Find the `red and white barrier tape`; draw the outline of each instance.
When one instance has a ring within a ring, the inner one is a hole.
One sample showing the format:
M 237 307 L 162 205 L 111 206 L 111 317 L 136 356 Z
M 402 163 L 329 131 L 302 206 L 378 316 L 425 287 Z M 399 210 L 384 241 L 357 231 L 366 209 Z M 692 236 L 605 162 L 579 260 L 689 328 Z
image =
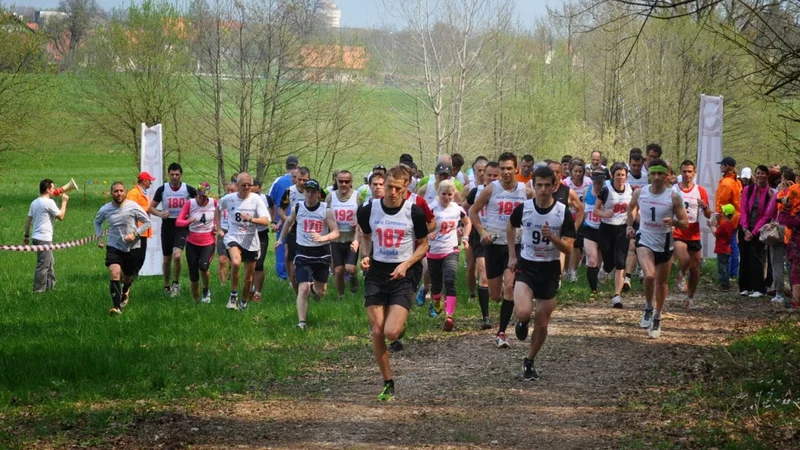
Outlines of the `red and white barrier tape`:
M 41 245 L 0 245 L 0 250 L 19 252 L 34 252 L 65 249 L 80 246 L 98 239 L 97 236 L 92 236 L 77 240 L 61 243 Z

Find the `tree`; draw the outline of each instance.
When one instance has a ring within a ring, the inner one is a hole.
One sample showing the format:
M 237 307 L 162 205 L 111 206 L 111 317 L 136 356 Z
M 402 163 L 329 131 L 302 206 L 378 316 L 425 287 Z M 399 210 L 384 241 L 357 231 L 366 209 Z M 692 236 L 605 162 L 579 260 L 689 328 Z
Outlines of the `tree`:
M 21 148 L 23 143 L 29 144 L 28 140 L 34 136 L 33 125 L 38 118 L 48 111 L 49 90 L 52 84 L 51 69 L 43 49 L 46 42 L 46 35 L 30 30 L 22 20 L 0 7 L 0 32 L 4 36 L 0 41 L 0 153 Z
M 97 25 L 97 20 L 102 17 L 104 13 L 95 0 L 60 0 L 58 10 L 64 13 L 65 17 L 53 17 L 43 23 L 43 29 L 48 35 L 59 58 L 62 69 L 68 69 L 72 67 L 76 49 L 80 48 L 86 37 L 93 27 Z
M 173 6 L 161 0 L 145 0 L 140 4 L 132 4 L 125 10 L 115 10 L 109 22 L 98 30 L 87 53 L 88 65 L 81 72 L 80 93 L 90 105 L 84 110 L 98 130 L 126 147 L 138 164 L 140 156 L 140 123 L 151 125 L 163 123 L 173 141 L 169 147 L 178 153 L 177 158 L 180 162 L 182 151 L 179 126 L 186 97 L 185 76 L 191 72 L 191 61 L 188 45 L 189 38 L 184 20 Z

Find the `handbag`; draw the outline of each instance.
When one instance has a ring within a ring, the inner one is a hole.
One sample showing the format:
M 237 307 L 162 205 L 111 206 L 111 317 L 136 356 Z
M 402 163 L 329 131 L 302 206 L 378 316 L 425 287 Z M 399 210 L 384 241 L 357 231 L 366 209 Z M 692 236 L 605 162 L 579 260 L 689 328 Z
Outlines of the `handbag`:
M 775 222 L 771 222 L 766 224 L 760 229 L 759 234 L 759 241 L 765 244 L 770 245 L 775 245 L 784 242 L 784 227 Z

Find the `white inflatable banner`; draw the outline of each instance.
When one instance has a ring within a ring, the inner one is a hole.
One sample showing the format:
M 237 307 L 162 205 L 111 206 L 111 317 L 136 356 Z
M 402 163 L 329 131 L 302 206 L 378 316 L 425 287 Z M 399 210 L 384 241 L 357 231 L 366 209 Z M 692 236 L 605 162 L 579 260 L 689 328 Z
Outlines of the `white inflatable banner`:
M 148 197 L 151 201 L 157 188 L 163 185 L 163 161 L 162 128 L 161 123 L 149 128 L 143 123 L 141 127 L 141 171 L 146 171 L 155 178 L 147 192 Z M 146 256 L 144 264 L 140 271 L 140 275 L 162 275 L 161 229 L 161 218 L 151 215 L 152 227 L 153 232 L 152 237 L 148 239 Z
M 696 183 L 704 187 L 707 191 L 712 210 L 716 207 L 714 201 L 717 187 L 721 176 L 719 162 L 722 158 L 723 108 L 723 97 L 701 95 L 698 134 L 697 169 Z M 701 231 L 702 252 L 704 258 L 713 258 L 715 241 L 714 237 L 705 220 L 700 219 Z

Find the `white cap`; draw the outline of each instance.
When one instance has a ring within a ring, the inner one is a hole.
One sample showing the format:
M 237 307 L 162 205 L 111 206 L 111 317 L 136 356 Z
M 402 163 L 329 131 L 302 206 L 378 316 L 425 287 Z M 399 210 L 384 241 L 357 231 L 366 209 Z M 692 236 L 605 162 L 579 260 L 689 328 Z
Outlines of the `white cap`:
M 739 178 L 747 179 L 751 179 L 752 177 L 752 173 L 751 168 L 747 167 L 746 167 L 741 170 L 741 172 Z

